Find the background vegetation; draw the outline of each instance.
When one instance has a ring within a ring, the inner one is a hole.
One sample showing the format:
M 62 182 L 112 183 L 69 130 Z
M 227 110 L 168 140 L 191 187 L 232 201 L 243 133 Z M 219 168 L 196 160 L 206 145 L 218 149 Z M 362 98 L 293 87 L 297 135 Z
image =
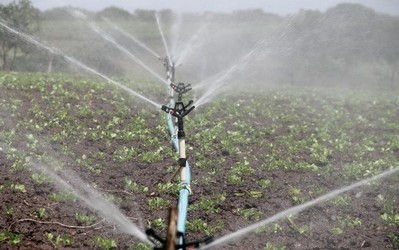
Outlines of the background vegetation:
M 257 9 L 236 11 L 232 13 L 182 13 L 182 20 L 179 50 L 183 49 L 190 37 L 203 26 L 208 23 L 198 42 L 180 69 L 181 78 L 188 78 L 199 81 L 229 67 L 245 54 L 260 40 L 268 39 L 265 47 L 257 52 L 242 72 L 235 77 L 235 82 L 248 82 L 266 85 L 307 85 L 367 87 L 382 89 L 398 89 L 399 51 L 399 18 L 376 12 L 359 4 L 340 4 L 324 12 L 308 10 L 301 11 L 291 16 L 279 16 Z M 57 8 L 42 12 L 33 8 L 28 0 L 22 0 L 0 8 L 0 16 L 17 29 L 32 34 L 48 44 L 59 48 L 104 73 L 116 76 L 148 77 L 138 66 L 88 28 L 87 23 L 73 17 L 66 8 Z M 111 7 L 96 13 L 84 11 L 89 16 L 129 49 L 154 68 L 162 72 L 159 62 L 149 56 L 124 36 L 105 23 L 103 18 L 108 18 L 155 50 L 161 55 L 165 55 L 155 23 L 154 11 L 137 9 L 133 14 L 115 7 Z M 3 70 L 24 71 L 75 71 L 58 58 L 54 58 L 46 53 L 21 42 L 1 30 L 0 35 L 2 43 L 0 65 Z M 172 34 L 173 25 L 180 16 L 170 10 L 162 10 L 160 15 L 167 34 Z

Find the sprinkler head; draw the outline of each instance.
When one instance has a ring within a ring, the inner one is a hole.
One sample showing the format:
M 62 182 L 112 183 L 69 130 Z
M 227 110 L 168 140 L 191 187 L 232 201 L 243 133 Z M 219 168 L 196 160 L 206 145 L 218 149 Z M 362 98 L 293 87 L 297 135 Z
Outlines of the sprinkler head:
M 173 90 L 178 94 L 178 100 L 181 101 L 182 99 L 183 94 L 187 93 L 188 91 L 192 90 L 191 84 L 186 84 L 182 82 L 181 82 L 177 84 L 178 85 L 171 83 L 170 85 Z
M 165 105 L 163 105 L 161 109 L 167 113 L 171 114 L 171 115 L 180 119 L 181 119 L 192 111 L 195 107 L 196 106 L 192 106 L 193 102 L 191 99 L 187 104 L 188 105 L 184 105 L 184 103 L 179 101 L 180 102 L 176 102 L 174 108 L 171 108 Z

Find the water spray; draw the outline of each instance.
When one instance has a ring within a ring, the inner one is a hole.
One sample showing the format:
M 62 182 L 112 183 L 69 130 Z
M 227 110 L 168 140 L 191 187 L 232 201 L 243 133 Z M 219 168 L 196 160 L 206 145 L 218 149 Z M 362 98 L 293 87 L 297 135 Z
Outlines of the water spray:
M 162 39 L 163 44 L 165 49 L 166 55 L 167 58 L 169 63 L 171 63 L 171 56 L 169 50 L 164 33 L 163 32 L 162 27 L 160 22 L 160 18 L 158 14 L 159 13 L 155 13 L 155 17 L 158 29 Z
M 309 208 L 322 203 L 330 200 L 345 192 L 347 192 L 371 183 L 378 180 L 388 177 L 399 172 L 399 165 L 398 167 L 391 169 L 385 171 L 379 174 L 374 176 L 357 182 L 350 185 L 339 188 L 332 191 L 317 198 L 296 206 L 290 208 L 280 212 L 266 219 L 234 232 L 224 236 L 207 245 L 201 247 L 200 249 L 216 248 L 216 247 L 238 239 L 249 233 L 254 231 L 260 227 L 264 226 L 282 219 L 288 217 L 288 216 L 297 214 Z
M 149 73 L 156 78 L 165 84 L 169 84 L 152 69 L 140 59 L 123 46 L 118 43 L 111 35 L 107 33 L 94 23 L 88 21 L 86 16 L 81 12 L 77 10 L 75 10 L 70 14 L 77 18 L 79 18 L 87 23 L 90 29 L 96 33 L 105 40 L 112 44 L 118 49 L 143 68 Z
M 133 41 L 138 45 L 155 57 L 158 58 L 162 57 L 156 52 L 150 48 L 145 44 L 141 41 L 139 40 L 131 34 L 127 32 L 108 19 L 103 17 L 102 19 L 115 30 L 116 30 Z
M 161 107 L 161 105 L 144 96 L 120 83 L 103 74 L 88 66 L 76 59 L 72 57 L 67 55 L 60 50 L 56 48 L 45 45 L 36 39 L 29 35 L 21 32 L 7 25 L 5 21 L 0 18 L 0 27 L 8 32 L 21 38 L 25 42 L 33 45 L 41 49 L 49 52 L 54 55 L 62 57 L 65 61 L 78 67 L 92 74 L 104 79 L 109 83 L 112 84 L 128 93 L 128 94 L 133 95 L 151 104 L 156 107 Z

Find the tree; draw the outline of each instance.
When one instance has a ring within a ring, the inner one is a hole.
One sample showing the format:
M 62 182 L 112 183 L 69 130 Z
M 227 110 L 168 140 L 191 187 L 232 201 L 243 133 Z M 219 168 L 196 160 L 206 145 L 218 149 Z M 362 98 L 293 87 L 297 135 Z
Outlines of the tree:
M 132 14 L 125 10 L 117 7 L 109 7 L 97 13 L 97 16 L 103 17 L 107 17 L 113 19 L 123 19 L 128 20 L 132 18 Z
M 134 12 L 135 16 L 140 20 L 145 21 L 154 21 L 155 11 L 150 10 L 136 9 Z
M 5 6 L 0 5 L 0 12 L 1 22 L 6 21 L 8 25 L 24 33 L 31 34 L 39 30 L 39 11 L 33 7 L 30 0 L 17 0 L 19 1 L 14 1 L 9 4 Z M 15 60 L 19 53 L 24 54 L 29 52 L 30 47 L 20 39 L 11 35 L 4 30 L 0 30 L 0 34 L 1 40 L 0 44 L 1 48 L 2 68 L 4 70 L 13 70 Z

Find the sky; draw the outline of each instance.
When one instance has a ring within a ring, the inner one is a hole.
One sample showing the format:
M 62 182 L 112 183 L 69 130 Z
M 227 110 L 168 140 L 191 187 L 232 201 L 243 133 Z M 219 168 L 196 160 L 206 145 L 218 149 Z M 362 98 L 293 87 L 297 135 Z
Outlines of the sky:
M 93 11 L 98 11 L 110 6 L 117 6 L 132 12 L 136 9 L 151 9 L 155 10 L 166 9 L 170 9 L 180 11 L 198 12 L 209 11 L 217 11 L 228 12 L 239 9 L 261 8 L 268 12 L 284 15 L 296 12 L 301 9 L 315 9 L 323 11 L 340 3 L 346 2 L 355 3 L 359 3 L 372 8 L 379 12 L 381 12 L 399 16 L 399 0 L 32 0 L 34 6 L 42 10 L 52 9 L 51 8 L 69 5 L 75 7 L 82 8 Z M 0 4 L 6 4 L 13 0 L 0 0 Z

